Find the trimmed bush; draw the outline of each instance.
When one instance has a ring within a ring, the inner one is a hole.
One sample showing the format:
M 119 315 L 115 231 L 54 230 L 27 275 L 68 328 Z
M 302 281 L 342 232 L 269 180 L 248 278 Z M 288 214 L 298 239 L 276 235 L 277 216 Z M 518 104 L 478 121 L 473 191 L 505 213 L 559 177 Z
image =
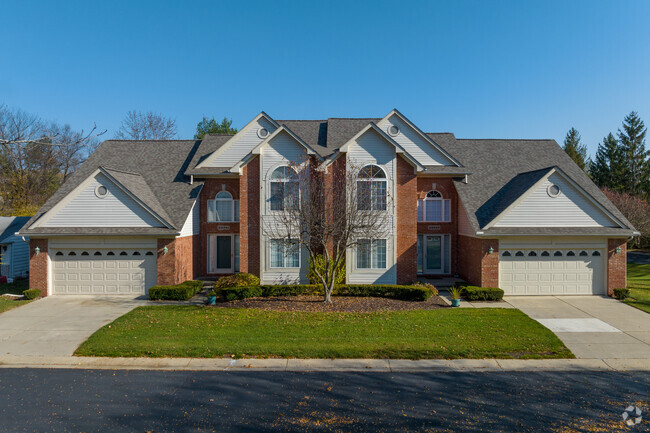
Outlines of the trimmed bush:
M 427 287 L 420 287 L 396 285 L 341 285 L 334 288 L 333 295 L 338 296 L 365 297 L 380 297 L 414 301 L 427 301 L 434 293 L 432 289 Z M 323 295 L 322 287 L 318 285 L 263 285 L 261 286 L 239 287 L 229 287 L 221 290 L 222 296 L 226 301 L 230 301 L 256 297 L 294 296 L 305 295 Z
M 630 295 L 630 290 L 627 288 L 617 288 L 615 289 L 614 290 L 614 297 L 619 300 L 623 300 L 629 297 Z
M 154 300 L 188 300 L 197 294 L 203 288 L 203 282 L 201 281 L 188 280 L 180 284 L 171 286 L 154 286 L 149 289 L 149 299 Z
M 439 293 L 438 289 L 433 285 L 434 284 L 429 283 L 416 282 L 411 285 L 413 287 L 418 287 L 431 289 L 433 295 L 437 296 Z
M 262 288 L 259 286 L 252 286 L 248 287 L 228 287 L 221 289 L 221 293 L 223 298 L 227 301 L 231 301 L 244 299 L 249 298 L 262 296 Z
M 246 273 L 237 273 L 239 274 L 230 275 L 219 278 L 215 283 L 214 287 L 216 291 L 228 287 L 239 287 L 260 286 L 260 278 L 252 274 Z
M 465 300 L 470 301 L 497 301 L 502 300 L 504 293 L 503 289 L 497 288 L 491 288 L 472 286 L 461 286 L 461 295 Z
M 41 290 L 37 289 L 28 289 L 24 291 L 23 290 L 23 295 L 26 299 L 31 300 L 35 299 L 40 296 L 41 296 Z
M 324 255 L 317 255 L 315 260 L 310 260 L 309 268 L 307 276 L 311 284 L 322 284 L 314 269 L 316 268 L 322 275 L 325 270 L 325 259 Z M 344 284 L 346 276 L 345 267 L 345 258 L 338 264 L 335 280 L 335 285 L 339 285 Z M 330 270 L 333 266 L 333 263 L 330 263 Z

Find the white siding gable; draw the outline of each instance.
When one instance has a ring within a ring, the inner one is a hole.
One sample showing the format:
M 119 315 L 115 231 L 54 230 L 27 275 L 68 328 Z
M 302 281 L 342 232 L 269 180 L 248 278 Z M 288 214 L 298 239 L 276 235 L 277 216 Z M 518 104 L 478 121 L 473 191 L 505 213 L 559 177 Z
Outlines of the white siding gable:
M 68 200 L 59 210 L 53 209 L 49 212 L 55 211 L 53 215 L 45 216 L 46 220 L 38 225 L 42 227 L 164 227 L 164 225 L 104 175 L 100 173 L 74 196 L 66 198 L 64 202 Z M 108 194 L 103 198 L 96 197 L 95 190 L 100 184 L 107 188 Z
M 243 130 L 239 136 L 235 136 L 226 143 L 221 148 L 216 151 L 215 157 L 206 162 L 205 167 L 233 167 L 259 144 L 263 139 L 258 136 L 258 129 L 263 128 L 268 130 L 270 135 L 277 128 L 263 116 L 256 121 L 251 123 Z
M 298 163 L 302 163 L 306 161 L 307 155 L 306 149 L 300 144 L 288 133 L 284 131 L 280 131 L 278 135 L 272 138 L 262 149 L 262 178 L 267 179 L 270 174 L 270 170 L 281 164 L 285 164 L 289 162 Z
M 522 200 L 496 223 L 493 227 L 617 227 L 619 226 L 588 198 L 562 176 L 557 173 L 553 173 L 532 192 Z M 559 186 L 561 191 L 558 197 L 552 197 L 547 193 L 548 187 L 553 184 Z
M 451 160 L 426 140 L 415 130 L 405 122 L 397 115 L 394 114 L 387 119 L 383 120 L 378 124 L 379 128 L 388 134 L 388 130 L 389 126 L 394 125 L 398 127 L 400 132 L 395 136 L 390 137 L 396 142 L 407 152 L 422 165 L 428 166 L 431 165 L 445 165 L 456 166 Z
M 355 143 L 351 144 L 348 149 L 348 161 L 357 169 L 368 164 L 375 164 L 380 166 L 386 170 L 389 178 L 393 179 L 394 166 L 396 153 L 395 147 L 374 130 L 370 129 L 368 131 L 356 139 Z
M 197 198 L 193 205 L 189 214 L 181 230 L 179 237 L 187 236 L 198 235 L 200 226 L 199 211 L 200 207 L 198 203 L 199 203 L 199 199 Z

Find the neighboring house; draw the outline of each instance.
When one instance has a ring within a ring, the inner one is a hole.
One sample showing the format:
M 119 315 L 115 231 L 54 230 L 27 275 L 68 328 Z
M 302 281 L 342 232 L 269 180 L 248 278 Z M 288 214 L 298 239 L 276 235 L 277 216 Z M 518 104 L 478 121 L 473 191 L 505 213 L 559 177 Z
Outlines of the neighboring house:
M 293 178 L 288 163 L 309 157 L 332 172 L 336 167 L 375 166 L 374 192 L 396 198 L 384 211 L 391 213 L 392 226 L 388 237 L 368 241 L 372 246 L 368 255 L 349 250 L 346 262 L 346 281 L 357 283 L 409 283 L 421 276 L 437 277 L 457 275 L 476 285 L 501 287 L 509 295 L 580 294 L 611 294 L 614 288 L 626 286 L 626 241 L 637 232 L 554 140 L 465 140 L 448 133 L 425 133 L 395 109 L 383 118 L 308 120 L 276 120 L 262 112 L 235 135 L 208 135 L 202 140 L 146 141 L 105 141 L 20 231 L 30 238 L 31 287 L 42 289 L 45 294 L 105 293 L 143 294 L 153 284 L 172 284 L 193 278 L 247 272 L 259 275 L 263 282 L 305 282 L 309 258 L 305 251 L 285 252 L 280 243 L 265 237 L 261 222 L 279 212 Z
M 27 277 L 29 270 L 29 244 L 19 236 L 15 234 L 31 217 L 0 217 L 0 276 L 5 276 L 10 282 L 17 278 Z

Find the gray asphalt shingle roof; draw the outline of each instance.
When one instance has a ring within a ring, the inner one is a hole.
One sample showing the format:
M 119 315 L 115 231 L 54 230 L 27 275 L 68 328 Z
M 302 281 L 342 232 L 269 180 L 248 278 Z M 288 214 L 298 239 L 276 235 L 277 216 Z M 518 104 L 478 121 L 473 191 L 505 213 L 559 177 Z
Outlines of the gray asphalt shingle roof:
M 0 217 L 0 244 L 7 243 L 12 243 L 15 239 L 14 235 L 31 217 L 16 217 L 12 216 L 10 217 Z

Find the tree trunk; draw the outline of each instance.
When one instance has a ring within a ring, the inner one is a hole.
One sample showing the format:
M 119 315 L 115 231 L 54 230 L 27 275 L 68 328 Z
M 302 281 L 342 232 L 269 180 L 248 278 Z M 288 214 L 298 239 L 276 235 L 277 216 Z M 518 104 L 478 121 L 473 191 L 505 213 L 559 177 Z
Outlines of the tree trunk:
M 331 290 L 327 289 L 326 288 L 325 293 L 324 302 L 327 304 L 332 304 L 331 294 Z

